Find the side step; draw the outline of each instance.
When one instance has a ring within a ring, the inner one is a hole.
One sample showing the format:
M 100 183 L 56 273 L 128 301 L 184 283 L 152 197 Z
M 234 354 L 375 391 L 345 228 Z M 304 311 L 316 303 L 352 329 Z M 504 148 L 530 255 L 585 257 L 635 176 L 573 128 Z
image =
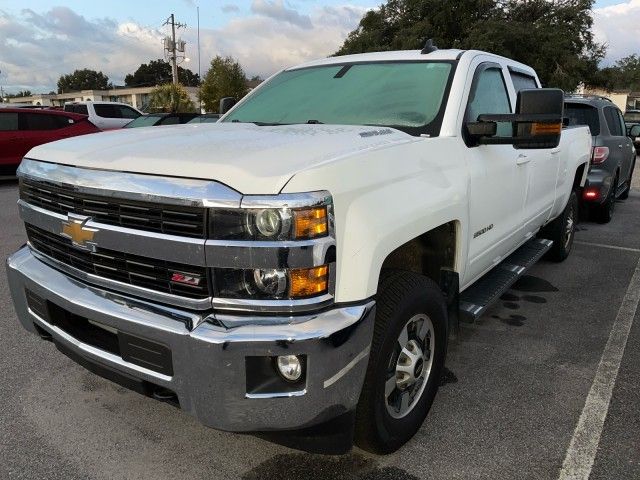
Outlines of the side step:
M 523 245 L 486 274 L 470 287 L 460 294 L 460 322 L 472 323 L 482 316 L 489 306 L 503 294 L 541 258 L 551 247 L 554 242 L 545 239 L 533 239 Z

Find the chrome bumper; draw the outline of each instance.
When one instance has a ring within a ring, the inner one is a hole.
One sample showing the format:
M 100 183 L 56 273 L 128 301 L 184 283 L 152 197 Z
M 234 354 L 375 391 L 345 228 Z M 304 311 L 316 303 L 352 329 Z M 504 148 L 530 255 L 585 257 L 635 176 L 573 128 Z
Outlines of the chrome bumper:
M 182 311 L 96 288 L 64 274 L 36 258 L 26 246 L 7 259 L 7 271 L 11 293 L 19 320 L 28 331 L 38 333 L 35 325 L 47 331 L 61 347 L 86 361 L 175 392 L 181 407 L 207 426 L 230 431 L 261 431 L 297 429 L 321 423 L 354 409 L 359 397 L 367 365 L 375 314 L 375 304 L 372 300 L 361 305 L 338 308 L 310 316 L 297 324 L 295 319 L 268 319 L 224 316 L 218 323 L 215 314 L 204 320 L 201 312 Z M 82 342 L 57 326 L 49 323 L 28 306 L 26 294 L 27 289 L 43 299 L 71 313 L 99 323 L 112 331 L 122 332 L 165 345 L 171 352 L 173 373 L 169 376 L 126 361 L 122 357 Z M 251 395 L 247 393 L 246 367 L 247 357 L 290 355 L 306 355 L 306 385 L 298 392 Z M 238 325 L 231 329 L 222 325 Z

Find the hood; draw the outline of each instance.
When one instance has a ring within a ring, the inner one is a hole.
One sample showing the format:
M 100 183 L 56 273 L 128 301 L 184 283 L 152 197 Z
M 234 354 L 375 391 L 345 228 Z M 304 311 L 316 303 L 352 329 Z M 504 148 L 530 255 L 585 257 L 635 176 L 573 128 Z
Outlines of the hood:
M 33 149 L 25 156 L 32 159 L 74 166 L 138 173 L 215 180 L 225 184 L 244 194 L 277 194 L 293 175 L 303 170 L 366 150 L 382 148 L 389 145 L 414 141 L 418 139 L 395 129 L 383 127 L 324 125 L 258 126 L 253 124 L 217 123 L 127 129 L 81 136 L 46 144 Z

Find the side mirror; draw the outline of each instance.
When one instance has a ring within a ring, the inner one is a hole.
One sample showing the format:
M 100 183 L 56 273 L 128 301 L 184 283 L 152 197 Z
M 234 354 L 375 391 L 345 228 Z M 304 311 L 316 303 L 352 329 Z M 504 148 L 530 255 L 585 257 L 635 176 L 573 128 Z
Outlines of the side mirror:
M 236 98 L 230 97 L 225 97 L 220 100 L 219 107 L 219 112 L 221 115 L 227 113 L 237 102 Z
M 632 126 L 629 132 L 629 136 L 633 138 L 640 136 L 640 125 L 635 125 L 633 126 Z
M 476 122 L 468 122 L 466 126 L 467 134 L 475 144 L 510 144 L 520 148 L 556 148 L 559 143 L 563 122 L 564 100 L 564 92 L 559 89 L 531 89 L 529 90 L 521 90 L 518 94 L 515 114 L 490 114 L 480 115 Z M 497 123 L 512 123 L 513 137 L 496 137 L 493 132 L 497 132 Z M 494 125 L 494 128 L 483 125 L 488 123 Z

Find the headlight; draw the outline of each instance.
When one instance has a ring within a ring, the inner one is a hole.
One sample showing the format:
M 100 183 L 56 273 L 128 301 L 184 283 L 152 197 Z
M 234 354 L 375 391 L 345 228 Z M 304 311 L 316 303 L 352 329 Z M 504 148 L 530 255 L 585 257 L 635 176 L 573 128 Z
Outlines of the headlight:
M 323 237 L 330 234 L 330 229 L 332 212 L 331 197 L 327 196 L 320 201 L 315 200 L 315 205 L 304 206 L 300 205 L 301 201 L 289 200 L 290 204 L 283 204 L 280 208 L 270 205 L 232 209 L 211 209 L 209 216 L 209 231 L 208 238 L 215 240 L 285 241 L 290 240 L 306 240 Z M 286 203 L 285 200 L 278 203 Z
M 295 269 L 232 269 L 216 268 L 213 273 L 218 297 L 223 298 L 274 299 L 302 299 L 327 294 L 329 286 L 329 268 L 327 264 L 318 267 Z

